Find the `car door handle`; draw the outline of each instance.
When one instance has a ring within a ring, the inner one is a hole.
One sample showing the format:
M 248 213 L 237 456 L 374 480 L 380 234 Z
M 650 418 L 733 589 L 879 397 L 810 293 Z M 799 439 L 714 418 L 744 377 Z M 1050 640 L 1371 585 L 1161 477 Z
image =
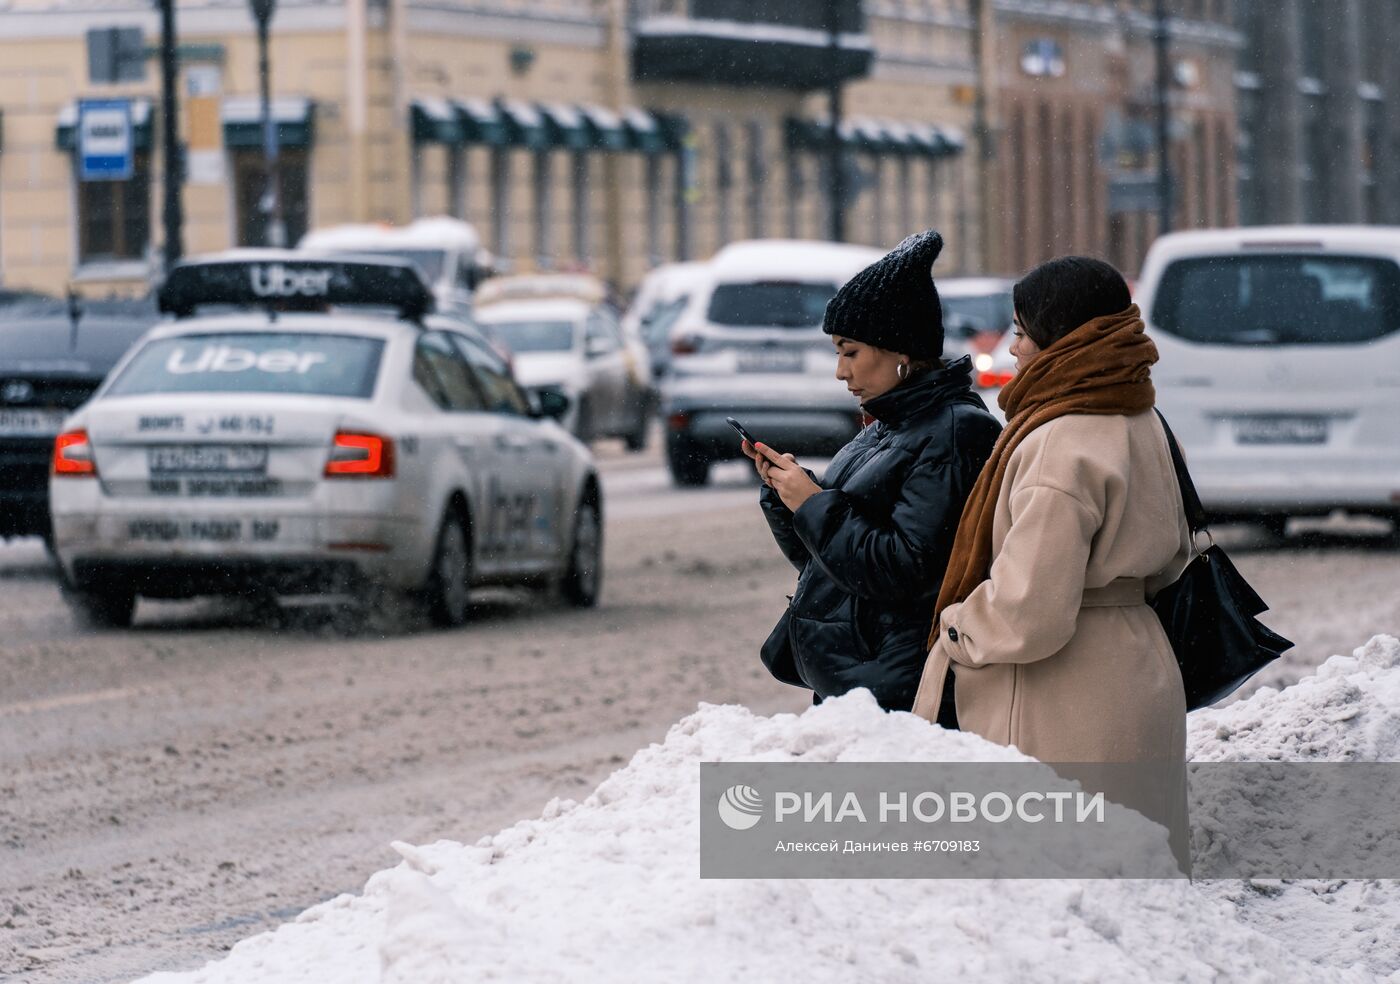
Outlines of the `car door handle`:
M 499 450 L 508 451 L 526 451 L 529 447 L 529 442 L 521 438 L 508 435 L 498 435 L 495 439 L 495 445 Z

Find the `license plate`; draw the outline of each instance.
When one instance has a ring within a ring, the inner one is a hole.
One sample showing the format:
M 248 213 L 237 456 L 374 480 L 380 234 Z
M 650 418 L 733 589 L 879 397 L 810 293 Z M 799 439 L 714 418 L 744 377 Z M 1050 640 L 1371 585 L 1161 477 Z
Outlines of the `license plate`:
M 67 412 L 61 410 L 5 408 L 0 410 L 0 436 L 46 437 L 57 436 Z
M 221 543 L 238 542 L 266 542 L 278 539 L 281 532 L 280 520 L 274 519 L 252 520 L 247 522 L 234 518 L 200 518 L 178 519 L 154 517 L 130 520 L 127 525 L 127 538 L 134 541 L 153 543 L 166 543 L 174 541 L 187 541 Z
M 1329 423 L 1327 417 L 1263 416 L 1238 418 L 1234 421 L 1236 440 L 1241 444 L 1326 444 L 1329 433 Z
M 797 373 L 805 369 L 805 360 L 802 352 L 777 350 L 772 351 L 740 352 L 737 357 L 737 369 L 742 372 Z
M 151 447 L 148 451 L 148 466 L 151 473 L 265 472 L 267 463 L 267 446 L 235 445 L 189 444 Z

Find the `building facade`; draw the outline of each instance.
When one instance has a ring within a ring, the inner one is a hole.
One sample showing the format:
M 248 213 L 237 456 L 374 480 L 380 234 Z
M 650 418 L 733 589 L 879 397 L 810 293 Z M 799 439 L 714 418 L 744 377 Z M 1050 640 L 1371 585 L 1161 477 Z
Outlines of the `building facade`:
M 1394 0 L 1237 0 L 1237 16 L 1244 43 L 1237 79 L 1241 131 L 1240 204 L 1244 224 L 1317 222 L 1400 224 L 1400 62 L 1391 42 L 1400 26 L 1400 4 Z
M 825 87 L 843 84 L 842 148 L 847 239 L 883 246 L 928 225 L 946 231 L 946 272 L 982 268 L 979 187 L 967 150 L 976 86 L 973 21 L 966 0 L 767 0 L 281 0 L 272 25 L 270 62 L 279 147 L 280 204 L 289 243 L 308 229 L 350 222 L 401 223 L 419 215 L 451 214 L 473 222 L 504 270 L 588 269 L 628 288 L 656 263 L 707 256 L 726 242 L 753 236 L 826 237 L 831 141 Z M 89 80 L 87 33 L 96 28 L 139 27 L 148 48 L 158 42 L 157 16 L 141 1 L 9 0 L 0 26 L 0 285 L 48 290 L 137 291 L 156 277 L 162 232 L 159 79 L 154 58 L 140 79 L 110 86 Z M 226 0 L 189 0 L 179 3 L 181 135 L 185 148 L 184 251 L 190 254 L 264 242 L 266 222 L 256 43 L 247 4 Z M 77 133 L 79 103 L 93 98 L 129 99 L 135 149 L 132 173 L 121 180 L 81 180 Z
M 988 188 L 989 268 L 1015 274 L 1058 254 L 1079 253 L 1104 257 L 1133 277 L 1159 228 L 1155 110 L 1158 90 L 1154 40 L 1157 23 L 1152 0 L 986 0 L 987 37 L 982 48 L 987 65 L 983 75 L 988 94 Z M 1234 26 L 1230 0 L 1167 0 L 1170 127 L 1168 149 L 1172 178 L 1173 228 L 1229 226 L 1237 223 L 1235 67 L 1242 41 Z

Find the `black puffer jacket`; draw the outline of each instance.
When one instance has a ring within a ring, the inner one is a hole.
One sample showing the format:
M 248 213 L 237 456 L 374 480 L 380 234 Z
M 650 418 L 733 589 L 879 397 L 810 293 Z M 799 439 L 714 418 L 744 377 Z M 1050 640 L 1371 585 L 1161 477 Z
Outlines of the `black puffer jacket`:
M 927 654 L 932 614 L 964 504 L 1001 428 L 971 388 L 971 358 L 964 356 L 942 369 L 930 370 L 863 405 L 875 420 L 837 454 L 824 475 L 823 491 L 809 498 L 794 515 L 766 485 L 760 502 L 778 545 L 801 573 L 788 611 L 763 648 L 763 661 L 779 680 L 814 690 L 814 703 L 863 685 L 886 710 L 908 710 L 912 705 Z

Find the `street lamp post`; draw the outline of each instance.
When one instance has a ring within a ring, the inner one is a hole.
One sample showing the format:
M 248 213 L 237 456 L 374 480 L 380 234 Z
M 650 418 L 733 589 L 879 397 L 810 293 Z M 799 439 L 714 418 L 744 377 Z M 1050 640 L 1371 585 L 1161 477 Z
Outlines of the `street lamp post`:
M 160 0 L 161 43 L 160 48 L 161 76 L 161 118 L 163 169 L 163 199 L 162 214 L 164 234 L 162 271 L 167 273 L 183 254 L 182 234 L 183 218 L 181 193 L 184 172 L 182 154 L 178 142 L 178 73 L 175 0 Z
M 277 133 L 272 115 L 270 90 L 269 29 L 276 7 L 276 0 L 249 0 L 250 9 L 256 23 L 259 57 L 260 110 L 264 152 L 264 191 L 259 201 L 259 208 L 264 217 L 263 245 L 281 247 L 287 245 L 279 178 Z
M 845 241 L 845 180 L 843 150 L 841 143 L 840 127 L 842 112 L 842 87 L 836 72 L 839 61 L 839 5 L 837 0 L 826 0 L 825 14 L 828 31 L 829 71 L 833 72 L 828 88 L 828 114 L 830 125 L 827 144 L 829 178 L 830 236 L 833 241 L 841 242 Z
M 1170 232 L 1173 224 L 1173 193 L 1169 142 L 1170 132 L 1170 109 L 1169 100 L 1171 81 L 1168 28 L 1165 0 L 1155 0 L 1154 12 L 1155 26 L 1154 36 L 1156 63 L 1156 123 L 1158 154 L 1158 183 L 1159 235 Z

